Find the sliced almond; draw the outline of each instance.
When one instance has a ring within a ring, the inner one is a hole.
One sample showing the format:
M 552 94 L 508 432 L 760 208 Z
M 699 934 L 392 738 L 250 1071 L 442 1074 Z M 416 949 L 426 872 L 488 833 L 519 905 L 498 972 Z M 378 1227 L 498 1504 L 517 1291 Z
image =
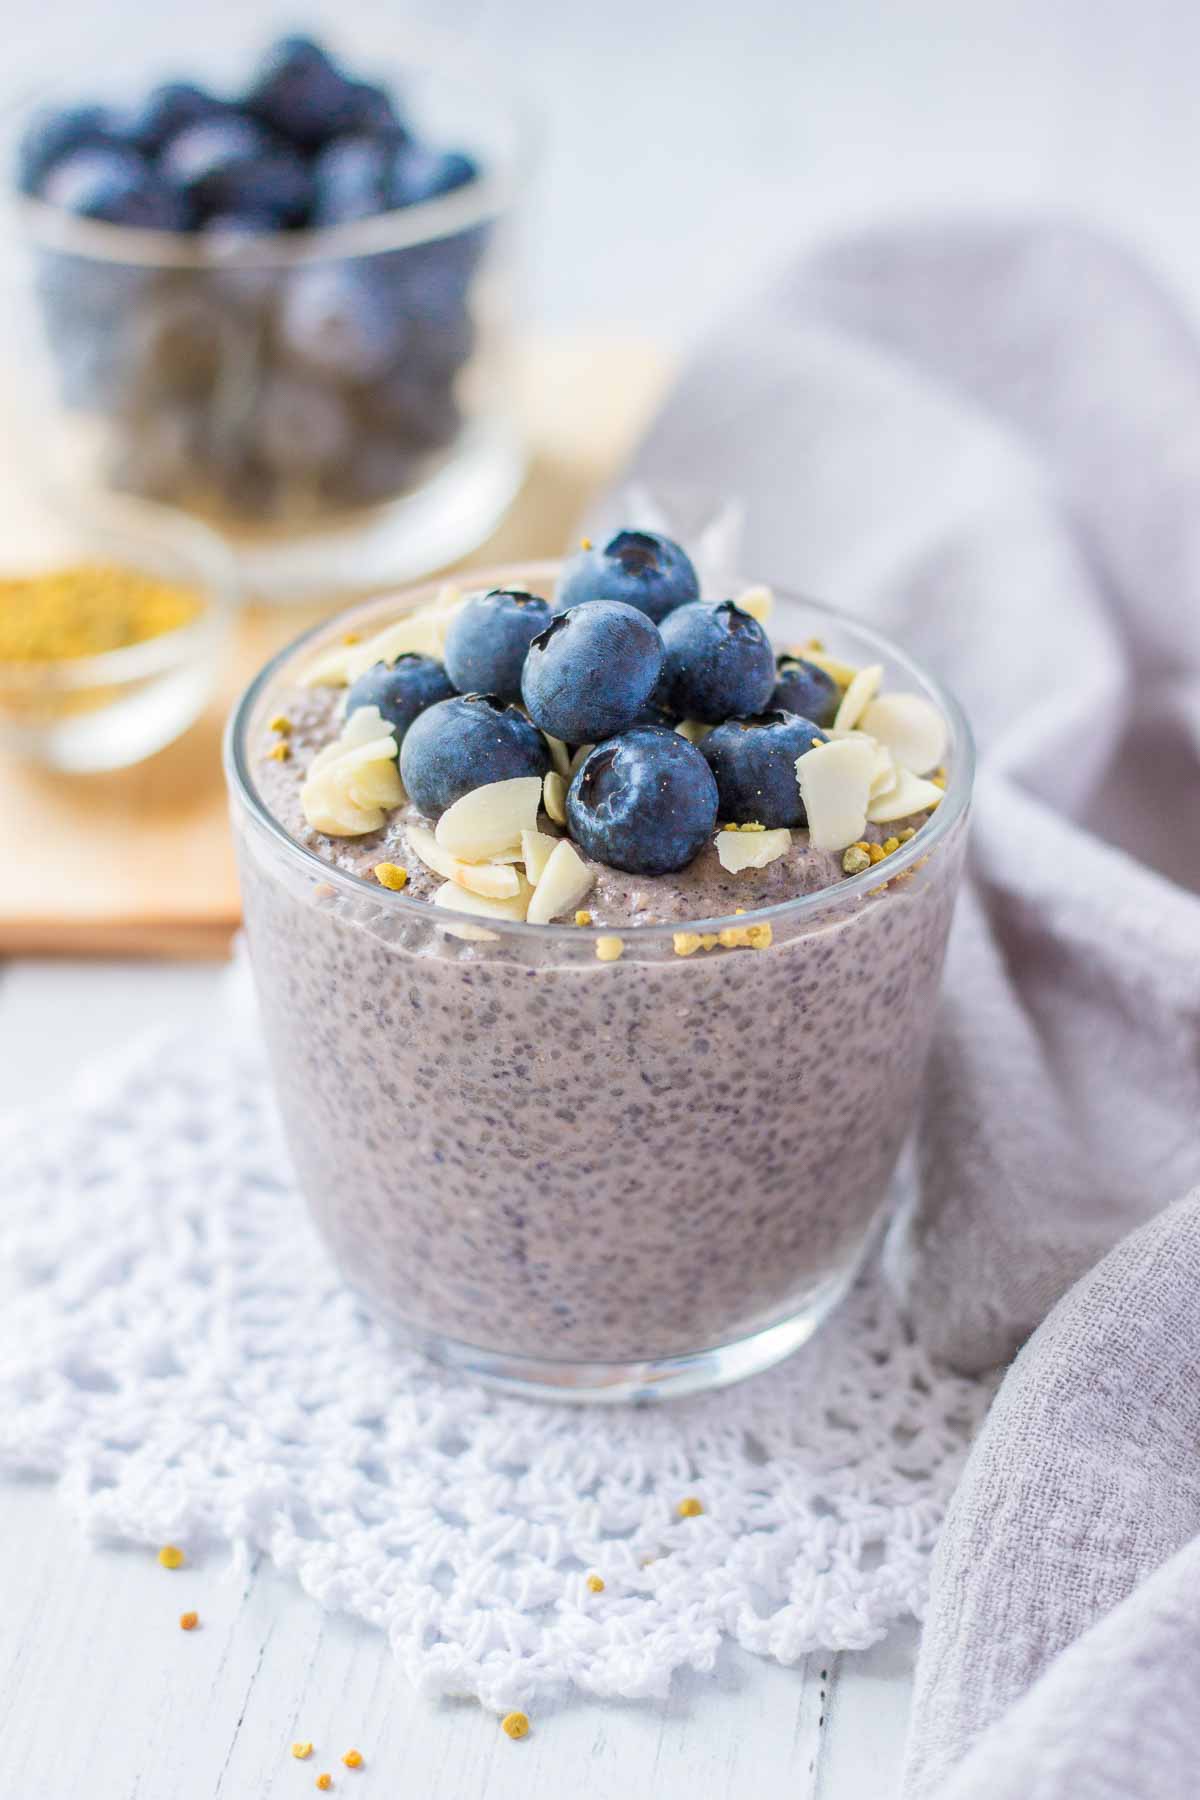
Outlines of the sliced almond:
M 590 743 L 579 745 L 570 760 L 567 776 L 568 781 L 572 779 L 596 745 Z
M 781 856 L 791 847 L 791 832 L 786 828 L 777 828 L 758 832 L 744 832 L 722 831 L 717 834 L 716 843 L 718 858 L 725 871 L 736 874 L 748 869 L 761 869 Z
M 571 755 L 567 745 L 561 740 L 546 733 L 542 733 L 544 739 L 549 750 L 554 767 L 565 779 L 569 780 L 571 773 Z
M 322 748 L 313 758 L 308 771 L 310 775 L 317 773 L 336 760 L 349 749 L 392 734 L 392 726 L 384 720 L 377 706 L 358 707 L 344 722 L 336 738 Z
M 522 881 L 518 895 L 505 899 L 493 899 L 471 893 L 450 881 L 436 891 L 433 898 L 434 905 L 454 912 L 487 919 L 524 921 L 532 890 L 527 883 Z M 479 927 L 463 925 L 447 928 L 456 936 L 479 941 L 494 940 L 498 934 Z
M 902 692 L 880 696 L 870 702 L 861 715 L 861 726 L 888 748 L 897 763 L 920 777 L 942 764 L 947 748 L 948 730 L 941 712 L 926 697 L 913 693 Z
M 331 648 L 315 660 L 301 678 L 303 685 L 347 685 L 379 661 L 391 664 L 403 653 L 411 652 L 440 657 L 447 614 L 436 612 L 432 604 L 404 615 L 368 639 L 350 645 L 340 644 Z
M 884 674 L 882 665 L 874 664 L 858 670 L 849 684 L 840 703 L 834 723 L 838 730 L 851 730 L 859 724 L 863 712 L 878 693 Z
M 484 785 L 462 796 L 443 813 L 436 827 L 436 839 L 439 846 L 462 861 L 483 862 L 495 855 L 519 848 L 523 829 L 536 829 L 538 807 L 542 791 L 542 782 L 537 776 L 512 778 Z
M 544 787 L 544 806 L 549 817 L 556 823 L 563 825 L 567 823 L 566 804 L 567 785 L 562 775 L 556 770 L 552 770 L 545 776 Z
M 521 831 L 521 855 L 528 880 L 536 886 L 560 840 L 534 829 Z
M 492 863 L 474 864 L 461 861 L 438 845 L 434 833 L 426 827 L 410 824 L 405 828 L 409 845 L 420 860 L 435 873 L 472 893 L 485 897 L 501 899 L 514 897 L 520 892 L 520 880 L 515 866 Z
M 771 588 L 765 585 L 755 585 L 744 590 L 736 599 L 736 605 L 741 609 L 757 619 L 760 624 L 766 625 L 772 613 L 774 605 L 774 597 Z
M 375 707 L 360 708 L 347 720 L 338 738 L 315 756 L 300 792 L 300 802 L 307 823 L 313 829 L 330 836 L 358 836 L 381 828 L 389 810 L 403 803 L 404 793 L 396 764 L 396 739 Z
M 866 825 L 872 775 L 876 764 L 872 746 L 867 739 L 842 738 L 816 747 L 797 759 L 796 773 L 807 815 L 811 845 L 820 850 L 841 851 L 861 837 Z
M 571 843 L 564 839 L 558 841 L 543 870 L 529 902 L 527 917 L 531 923 L 547 923 L 565 913 L 574 911 L 590 890 L 595 880 L 595 871 L 585 863 Z
M 870 787 L 871 798 L 891 791 L 898 777 L 897 766 L 888 748 L 868 733 L 857 729 L 850 731 L 839 731 L 834 727 L 827 735 L 836 740 L 861 740 L 871 745 L 875 761 Z
M 908 769 L 899 767 L 897 784 L 890 792 L 872 799 L 868 805 L 867 818 L 871 823 L 887 823 L 935 808 L 945 797 L 944 790 L 934 783 L 914 774 Z
M 849 687 L 858 671 L 856 667 L 815 648 L 802 647 L 790 652 L 796 657 L 810 663 L 823 670 L 843 691 Z
M 698 745 L 705 740 L 714 728 L 712 725 L 692 720 L 684 720 L 675 727 L 676 731 L 694 745 Z

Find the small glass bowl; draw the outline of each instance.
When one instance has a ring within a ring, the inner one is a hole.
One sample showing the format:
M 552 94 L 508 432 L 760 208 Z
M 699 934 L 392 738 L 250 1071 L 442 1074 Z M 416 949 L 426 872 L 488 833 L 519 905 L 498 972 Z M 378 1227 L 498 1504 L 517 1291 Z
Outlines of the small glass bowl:
M 220 538 L 205 527 L 169 510 L 133 500 L 114 500 L 101 506 L 47 502 L 23 519 L 24 530 L 5 534 L 0 579 L 37 575 L 84 563 L 118 566 L 170 584 L 195 595 L 200 609 L 186 624 L 126 647 L 87 656 L 54 661 L 0 662 L 0 749 L 23 760 L 57 771 L 79 774 L 117 769 L 138 762 L 176 739 L 195 721 L 213 694 L 227 637 L 235 589 L 234 564 Z
M 360 29 L 357 43 L 339 14 L 317 28 L 347 67 L 389 83 L 428 142 L 468 152 L 480 166 L 480 177 L 450 194 L 346 225 L 236 236 L 142 230 L 85 219 L 16 192 L 12 179 L 15 145 L 32 115 L 44 107 L 87 99 L 128 106 L 162 79 L 183 73 L 227 93 L 244 83 L 253 57 L 249 46 L 199 43 L 174 56 L 98 66 L 28 91 L 9 111 L 0 148 L 0 177 L 8 189 L 7 382 L 23 398 L 30 440 L 56 482 L 77 491 L 117 491 L 179 507 L 219 529 L 234 547 L 243 587 L 261 599 L 307 601 L 380 588 L 450 562 L 489 535 L 517 493 L 526 467 L 511 394 L 513 265 L 511 220 L 530 157 L 526 120 L 495 90 L 495 77 L 438 46 L 401 59 L 390 40 Z

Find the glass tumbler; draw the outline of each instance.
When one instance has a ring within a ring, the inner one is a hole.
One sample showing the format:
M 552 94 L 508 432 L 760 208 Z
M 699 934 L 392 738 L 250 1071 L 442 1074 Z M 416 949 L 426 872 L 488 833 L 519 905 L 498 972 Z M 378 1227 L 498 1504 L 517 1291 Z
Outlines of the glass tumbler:
M 784 903 L 689 925 L 720 940 L 701 954 L 680 954 L 679 925 L 591 926 L 488 922 L 484 940 L 462 937 L 451 914 L 331 866 L 288 835 L 264 803 L 254 778 L 255 755 L 300 666 L 349 627 L 363 635 L 433 594 L 429 587 L 343 615 L 284 652 L 251 684 L 230 725 L 226 757 L 251 959 L 277 1089 L 298 1183 L 344 1275 L 399 1335 L 438 1359 L 525 1394 L 577 1400 L 626 1400 L 709 1387 L 760 1370 L 801 1345 L 848 1288 L 886 1208 L 894 1162 L 913 1120 L 964 849 L 973 761 L 969 729 L 956 702 L 896 646 L 820 605 L 777 595 L 772 634 L 784 645 L 819 634 L 833 654 L 853 663 L 883 662 L 889 684 L 928 695 L 947 718 L 951 739 L 945 800 L 910 842 L 866 873 Z M 478 582 L 551 593 L 555 564 L 485 571 Z

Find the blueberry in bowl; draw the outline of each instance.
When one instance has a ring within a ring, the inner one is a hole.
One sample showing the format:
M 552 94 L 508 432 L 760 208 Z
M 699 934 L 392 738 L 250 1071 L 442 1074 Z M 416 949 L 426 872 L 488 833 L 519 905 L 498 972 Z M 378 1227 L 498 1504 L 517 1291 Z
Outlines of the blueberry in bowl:
M 796 776 L 796 759 L 817 745 L 828 742 L 827 735 L 809 720 L 778 708 L 758 715 L 730 718 L 715 727 L 698 747 L 714 776 L 719 794 L 721 819 L 737 823 L 757 823 L 768 829 L 805 825 L 807 820 Z
M 521 694 L 530 717 L 543 731 L 563 741 L 573 743 L 597 742 L 631 727 L 657 692 L 664 667 L 663 639 L 654 623 L 640 610 L 618 601 L 602 600 L 556 614 L 545 629 L 531 641 L 523 669 Z
M 551 763 L 542 734 L 516 709 L 494 695 L 468 694 L 450 697 L 423 710 L 409 726 L 400 749 L 400 776 L 407 794 L 426 816 L 436 819 L 460 797 L 478 787 L 518 777 L 545 776 Z
M 700 590 L 695 568 L 683 547 L 661 534 L 638 530 L 622 530 L 600 550 L 588 543 L 566 563 L 559 583 L 556 604 L 559 611 L 596 600 L 617 600 L 637 608 L 658 624 L 673 608 L 699 599 Z
M 775 653 L 760 622 L 730 599 L 714 605 L 697 601 L 676 608 L 662 621 L 662 637 L 665 651 L 664 688 L 667 700 L 679 717 L 716 725 L 731 716 L 753 715 L 766 707 L 774 691 L 776 674 Z
M 798 714 L 821 726 L 832 725 L 840 699 L 840 692 L 831 675 L 817 664 L 799 655 L 784 652 L 777 657 L 777 680 L 771 702 L 772 707 Z
M 345 712 L 347 719 L 361 707 L 374 706 L 392 727 L 399 745 L 416 718 L 430 706 L 454 696 L 455 688 L 444 666 L 432 657 L 408 651 L 398 656 L 393 664 L 380 660 L 353 683 L 347 691 Z
M 652 725 L 636 727 L 596 747 L 577 771 L 567 796 L 567 817 L 572 835 L 587 854 L 618 869 L 646 875 L 666 874 L 682 868 L 696 857 L 714 831 L 718 809 L 718 789 L 711 771 L 699 751 L 675 731 Z
M 522 673 L 531 643 L 550 622 L 550 607 L 544 599 L 520 590 L 498 589 L 467 599 L 447 630 L 444 653 L 447 674 L 459 692 L 488 692 L 510 702 L 519 702 L 522 696 Z
M 406 520 L 405 555 L 410 558 L 419 516 L 438 560 L 494 522 L 503 484 L 514 491 L 521 468 L 501 368 L 508 321 L 502 225 L 522 155 L 522 124 L 502 103 L 487 106 L 468 70 L 413 67 L 392 84 L 312 37 L 290 33 L 229 82 L 213 82 L 201 56 L 109 98 L 62 90 L 63 99 L 28 112 L 10 164 L 19 229 L 38 267 L 36 296 L 70 288 L 70 302 L 41 307 L 46 372 L 57 388 L 41 443 L 91 485 L 148 491 L 146 443 L 163 435 L 177 396 L 154 388 L 142 363 L 122 363 L 122 347 L 151 340 L 157 313 L 175 309 L 182 295 L 223 310 L 225 359 L 206 392 L 193 394 L 188 457 L 168 459 L 152 476 L 155 494 L 239 531 L 254 526 L 318 529 L 326 515 L 419 496 L 423 510 Z M 309 410 L 319 426 L 302 446 L 285 442 L 302 384 L 318 394 Z M 348 565 L 323 548 L 336 587 Z M 488 303 L 481 309 L 478 290 L 486 263 Z M 266 535 L 252 554 L 270 561 Z

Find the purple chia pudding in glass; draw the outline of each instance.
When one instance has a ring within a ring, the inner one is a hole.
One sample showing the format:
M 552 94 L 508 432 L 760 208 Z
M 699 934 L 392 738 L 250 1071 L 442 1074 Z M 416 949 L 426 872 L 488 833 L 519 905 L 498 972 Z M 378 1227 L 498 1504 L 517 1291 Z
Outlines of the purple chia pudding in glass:
M 587 589 L 620 584 L 591 546 L 570 562 L 491 570 L 456 590 L 427 587 L 364 604 L 302 638 L 263 670 L 236 710 L 226 747 L 247 935 L 277 1093 L 298 1183 L 346 1279 L 406 1343 L 518 1392 L 569 1399 L 635 1399 L 711 1386 L 764 1368 L 802 1343 L 849 1286 L 882 1217 L 921 1079 L 965 841 L 972 768 L 970 733 L 954 700 L 895 647 L 826 607 L 753 588 L 731 606 L 700 599 L 646 534 L 626 533 L 628 585 L 617 599 Z M 467 692 L 482 672 L 499 692 Z

